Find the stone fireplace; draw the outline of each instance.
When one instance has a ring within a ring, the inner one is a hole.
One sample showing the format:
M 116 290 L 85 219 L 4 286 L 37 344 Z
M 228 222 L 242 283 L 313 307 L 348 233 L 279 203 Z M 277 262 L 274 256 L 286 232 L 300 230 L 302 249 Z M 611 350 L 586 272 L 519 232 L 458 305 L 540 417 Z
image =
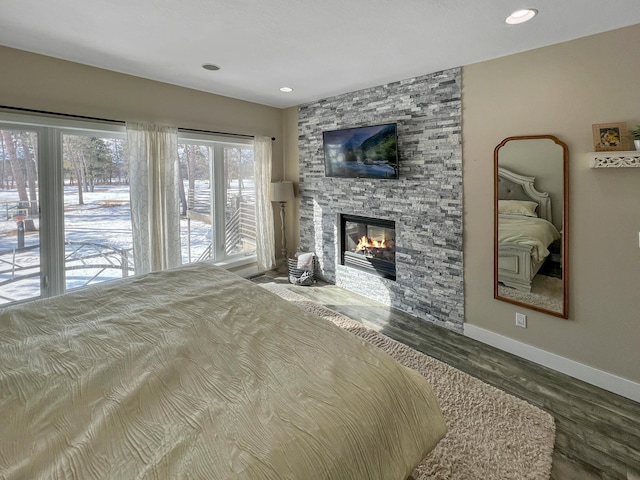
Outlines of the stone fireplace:
M 425 320 L 461 332 L 464 321 L 462 222 L 462 157 L 461 134 L 461 69 L 452 69 L 316 101 L 298 108 L 299 183 L 300 195 L 300 250 L 316 252 L 318 262 L 318 276 L 329 282 Z M 338 178 L 324 176 L 323 131 L 396 122 L 399 179 Z
M 395 241 L 395 221 L 345 214 L 339 214 L 338 219 L 340 238 L 339 248 L 341 265 L 362 270 L 368 273 L 392 280 L 396 280 Z

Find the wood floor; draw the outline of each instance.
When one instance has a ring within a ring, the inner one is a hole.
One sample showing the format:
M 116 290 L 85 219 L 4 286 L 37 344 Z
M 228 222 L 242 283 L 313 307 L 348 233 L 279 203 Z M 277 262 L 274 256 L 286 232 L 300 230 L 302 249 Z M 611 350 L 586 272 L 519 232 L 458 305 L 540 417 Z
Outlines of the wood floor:
M 640 404 L 507 353 L 446 329 L 428 323 L 359 295 L 323 282 L 307 287 L 290 285 L 285 276 L 273 271 L 252 279 L 256 283 L 272 282 L 284 285 L 309 299 L 345 315 L 413 348 L 440 360 L 545 410 L 554 416 L 556 423 L 556 441 L 554 453 L 552 480 L 583 480 L 606 479 L 640 480 Z

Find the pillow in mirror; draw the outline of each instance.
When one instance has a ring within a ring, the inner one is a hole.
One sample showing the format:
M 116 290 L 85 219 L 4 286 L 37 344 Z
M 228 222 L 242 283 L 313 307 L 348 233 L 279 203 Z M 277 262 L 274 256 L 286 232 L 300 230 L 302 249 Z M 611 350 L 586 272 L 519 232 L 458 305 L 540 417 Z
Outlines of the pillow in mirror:
M 498 210 L 499 214 L 511 214 L 527 216 L 532 217 L 537 217 L 536 208 L 537 210 L 538 204 L 532 201 L 512 200 L 498 200 Z

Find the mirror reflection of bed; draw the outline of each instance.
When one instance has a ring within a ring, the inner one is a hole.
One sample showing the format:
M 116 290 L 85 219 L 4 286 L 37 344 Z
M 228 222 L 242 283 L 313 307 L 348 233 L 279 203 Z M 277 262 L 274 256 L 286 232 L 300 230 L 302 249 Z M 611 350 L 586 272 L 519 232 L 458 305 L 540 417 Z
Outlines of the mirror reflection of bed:
M 535 187 L 535 178 L 518 174 L 504 168 L 498 168 L 498 273 L 499 289 L 502 296 L 518 300 L 523 298 L 534 304 L 560 312 L 562 308 L 562 279 L 561 252 L 557 245 L 562 236 L 552 222 L 551 200 L 547 192 L 539 192 Z
M 566 282 L 564 238 L 565 227 L 565 146 L 554 137 L 546 136 L 531 137 L 509 137 L 496 148 L 495 203 L 496 234 L 495 257 L 495 298 L 526 306 L 566 318 Z

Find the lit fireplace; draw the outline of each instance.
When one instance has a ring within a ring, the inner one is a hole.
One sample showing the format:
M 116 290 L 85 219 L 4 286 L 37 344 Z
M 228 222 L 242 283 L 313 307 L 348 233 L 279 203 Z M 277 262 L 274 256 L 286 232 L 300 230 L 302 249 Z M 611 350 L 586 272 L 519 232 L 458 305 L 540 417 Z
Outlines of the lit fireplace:
M 395 222 L 387 220 L 343 214 L 339 216 L 340 233 L 341 264 L 347 266 L 359 269 L 387 278 L 395 280 L 396 276 L 395 247 Z

